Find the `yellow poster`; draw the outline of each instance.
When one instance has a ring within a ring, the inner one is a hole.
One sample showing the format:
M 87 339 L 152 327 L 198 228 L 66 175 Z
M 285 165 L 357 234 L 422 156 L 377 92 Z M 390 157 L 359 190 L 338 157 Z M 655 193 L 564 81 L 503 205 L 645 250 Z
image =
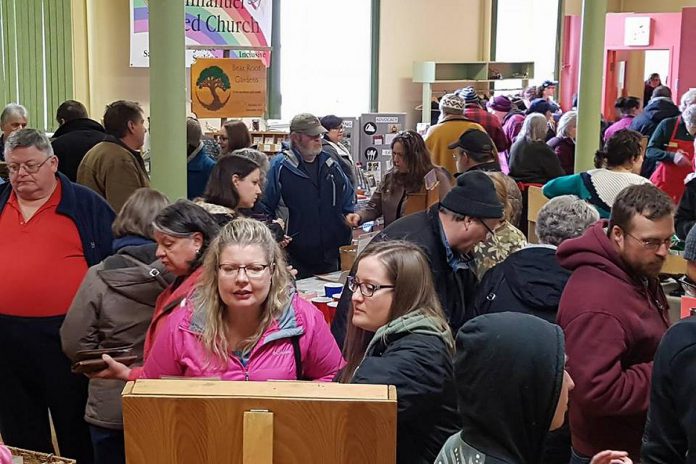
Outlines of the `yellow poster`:
M 191 87 L 192 111 L 199 118 L 254 117 L 262 117 L 266 109 L 266 73 L 267 69 L 260 59 L 242 59 L 222 58 L 220 59 L 198 59 L 191 65 Z

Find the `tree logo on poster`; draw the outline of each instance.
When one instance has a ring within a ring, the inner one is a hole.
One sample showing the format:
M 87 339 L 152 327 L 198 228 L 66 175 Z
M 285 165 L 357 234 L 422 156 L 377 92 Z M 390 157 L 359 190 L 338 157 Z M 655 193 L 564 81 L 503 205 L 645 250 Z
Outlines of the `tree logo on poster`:
M 365 156 L 368 161 L 373 161 L 377 159 L 378 153 L 377 149 L 373 147 L 368 147 L 365 152 Z
M 208 88 L 212 97 L 212 101 L 205 101 L 201 99 L 200 91 L 196 91 L 196 97 L 202 106 L 208 110 L 215 111 L 225 106 L 231 95 L 229 91 L 231 88 L 229 76 L 218 66 L 211 66 L 204 69 L 200 74 L 196 82 L 197 90 Z M 227 94 L 226 99 L 222 102 L 218 89 Z
M 365 124 L 363 129 L 364 129 L 365 134 L 370 135 L 375 134 L 377 129 L 376 125 L 374 123 L 370 122 L 369 122 Z

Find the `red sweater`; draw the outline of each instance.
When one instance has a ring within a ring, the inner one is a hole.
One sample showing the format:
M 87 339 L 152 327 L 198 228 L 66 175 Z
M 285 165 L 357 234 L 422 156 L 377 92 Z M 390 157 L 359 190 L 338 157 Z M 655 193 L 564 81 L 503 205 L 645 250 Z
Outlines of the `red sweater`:
M 558 323 L 564 331 L 566 339 L 567 368 L 575 383 L 575 388 L 570 394 L 569 418 L 573 447 L 584 456 L 591 456 L 604 449 L 627 450 L 634 461 L 638 459 L 648 406 L 653 357 L 661 338 L 668 327 L 668 302 L 656 279 L 650 281 L 630 276 L 618 253 L 606 235 L 606 221 L 599 221 L 581 237 L 564 242 L 558 249 L 557 254 L 560 264 L 573 272 L 563 292 L 559 307 Z

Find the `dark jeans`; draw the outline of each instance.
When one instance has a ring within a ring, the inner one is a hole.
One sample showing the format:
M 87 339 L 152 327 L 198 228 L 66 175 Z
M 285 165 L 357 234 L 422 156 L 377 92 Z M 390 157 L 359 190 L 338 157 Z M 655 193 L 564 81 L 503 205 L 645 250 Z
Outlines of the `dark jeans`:
M 580 454 L 574 449 L 571 449 L 571 458 L 569 464 L 589 464 L 591 461 L 591 457 L 587 457 Z
M 95 464 L 125 464 L 125 453 L 124 434 L 123 430 L 115 430 L 91 425 L 89 426 L 94 454 L 94 460 Z
M 91 464 L 93 460 L 88 428 L 83 418 L 87 396 L 87 377 L 71 374 L 70 362 L 61 350 L 59 331 L 64 317 L 32 318 L 13 317 L 0 315 L 0 413 L 0 433 L 6 445 L 47 453 L 54 453 L 49 422 L 49 411 L 55 430 L 61 456 L 76 459 L 81 464 Z

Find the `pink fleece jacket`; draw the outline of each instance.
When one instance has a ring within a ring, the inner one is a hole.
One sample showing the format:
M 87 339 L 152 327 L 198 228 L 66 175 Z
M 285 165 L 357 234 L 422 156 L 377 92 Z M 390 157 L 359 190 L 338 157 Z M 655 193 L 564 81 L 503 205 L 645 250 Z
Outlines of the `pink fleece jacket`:
M 141 378 L 159 378 L 163 376 L 214 377 L 224 380 L 250 380 L 255 381 L 278 380 L 296 380 L 296 369 L 291 337 L 299 336 L 303 375 L 306 380 L 331 381 L 344 362 L 339 349 L 321 312 L 310 303 L 295 295 L 278 319 L 273 321 L 251 352 L 245 366 L 236 355 L 229 355 L 226 363 L 222 363 L 205 349 L 199 338 L 205 327 L 205 319 L 202 313 L 195 312 L 190 298 L 171 313 L 156 339 L 140 375 Z
M 0 464 L 12 464 L 12 457 L 10 452 L 8 448 L 1 444 L 0 445 Z

